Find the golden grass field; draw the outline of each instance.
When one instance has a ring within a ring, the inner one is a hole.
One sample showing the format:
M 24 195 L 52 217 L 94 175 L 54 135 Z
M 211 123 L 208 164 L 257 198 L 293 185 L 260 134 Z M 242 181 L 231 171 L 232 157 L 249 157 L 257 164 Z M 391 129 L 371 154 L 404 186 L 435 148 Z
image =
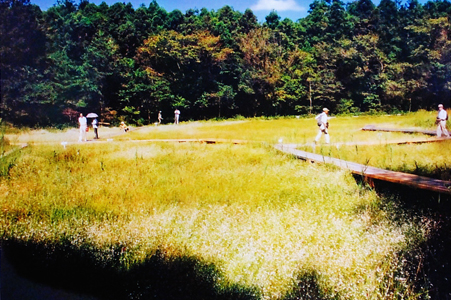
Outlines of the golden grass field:
M 78 142 L 78 130 L 24 130 L 4 133 L 8 144 L 28 143 L 29 147 L 12 154 L 0 180 L 0 231 L 3 241 L 14 240 L 52 245 L 67 243 L 76 248 L 91 248 L 107 265 L 111 258 L 107 249 L 120 249 L 120 268 L 132 268 L 158 253 L 166 259 L 189 256 L 214 265 L 220 274 L 215 284 L 221 287 L 240 285 L 258 290 L 254 299 L 285 299 L 301 285 L 306 271 L 314 274 L 323 299 L 424 299 L 428 290 L 415 288 L 418 278 L 407 272 L 403 254 L 427 239 L 434 224 L 433 220 L 402 217 L 395 198 L 384 198 L 371 189 L 356 182 L 350 173 L 329 165 L 311 164 L 277 152 L 272 146 L 278 142 L 302 144 L 313 143 L 317 128 L 313 118 L 286 118 L 270 120 L 257 119 L 221 121 L 183 122 L 179 125 L 152 126 L 136 128 L 123 135 L 118 128 L 99 128 L 100 141 Z M 336 117 L 330 120 L 331 143 L 362 141 L 416 139 L 417 135 L 365 132 L 360 129 L 368 124 L 396 127 L 417 127 L 432 129 L 435 113 L 424 111 L 401 116 Z M 436 153 L 443 143 L 433 143 L 426 145 L 385 146 L 327 150 L 344 159 L 370 161 L 378 166 L 404 170 L 403 165 L 414 165 L 425 160 L 439 168 L 449 168 L 449 160 L 439 158 Z M 160 140 L 205 138 L 249 141 L 243 144 L 221 143 L 216 144 L 165 142 Z

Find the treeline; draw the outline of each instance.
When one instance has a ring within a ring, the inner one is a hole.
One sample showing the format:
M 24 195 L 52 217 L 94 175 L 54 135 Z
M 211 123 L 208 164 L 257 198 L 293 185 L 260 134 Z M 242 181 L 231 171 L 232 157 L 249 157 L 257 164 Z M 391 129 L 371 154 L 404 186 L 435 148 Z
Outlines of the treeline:
M 239 12 L 226 5 L 215 12 L 205 9 L 167 12 L 154 1 L 135 9 L 130 4 L 96 5 L 84 0 L 77 4 L 71 0 L 59 1 L 45 12 L 25 0 L 0 0 L 1 108 L 2 119 L 17 124 L 44 126 L 74 122 L 79 112 L 98 112 L 103 120 L 111 122 L 122 120 L 138 124 L 155 123 L 159 110 L 169 119 L 176 107 L 182 111 L 182 119 L 200 119 L 242 116 L 272 116 L 315 113 L 325 105 L 334 113 L 379 112 L 409 111 L 424 108 L 428 109 L 440 102 L 448 107 L 450 103 L 451 4 L 447 1 L 435 1 L 422 4 L 415 0 L 402 4 L 398 1 L 382 0 L 377 7 L 369 0 L 359 0 L 346 4 L 339 0 L 314 0 L 306 17 L 295 21 L 281 18 L 276 12 L 271 12 L 263 23 L 259 23 L 252 11 Z

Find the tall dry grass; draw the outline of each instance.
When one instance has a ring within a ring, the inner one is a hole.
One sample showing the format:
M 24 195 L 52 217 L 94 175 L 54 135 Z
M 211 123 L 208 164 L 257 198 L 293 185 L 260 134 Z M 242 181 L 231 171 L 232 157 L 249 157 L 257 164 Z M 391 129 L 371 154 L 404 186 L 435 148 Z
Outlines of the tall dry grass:
M 349 174 L 343 171 L 292 160 L 261 147 L 249 146 L 179 144 L 173 145 L 142 145 L 130 151 L 127 144 L 106 147 L 72 148 L 57 151 L 47 146 L 36 147 L 26 153 L 19 164 L 11 170 L 10 179 L 1 181 L 2 216 L 1 231 L 3 239 L 14 238 L 44 243 L 59 243 L 68 241 L 75 246 L 93 245 L 95 249 L 104 250 L 118 244 L 126 249 L 122 261 L 125 268 L 138 264 L 151 254 L 162 249 L 168 257 L 190 254 L 215 264 L 224 273 L 226 285 L 235 283 L 258 287 L 264 298 L 279 299 L 296 284 L 298 273 L 305 269 L 314 270 L 320 275 L 320 284 L 330 297 L 361 299 L 387 299 L 382 290 L 394 291 L 392 287 L 386 287 L 385 276 L 394 277 L 401 265 L 390 265 L 409 240 L 408 231 L 422 232 L 428 230 L 405 219 L 401 225 L 391 224 L 383 215 L 370 209 L 380 201 L 374 193 L 358 186 Z M 409 289 L 407 282 L 401 291 L 408 293 Z
M 326 165 L 309 164 L 278 153 L 270 145 L 281 138 L 297 144 L 314 136 L 316 128 L 312 120 L 284 119 L 279 120 L 250 120 L 224 123 L 204 122 L 174 126 L 148 127 L 123 135 L 120 143 L 84 143 L 68 145 L 35 145 L 22 151 L 22 156 L 0 181 L 0 233 L 3 240 L 14 239 L 54 245 L 68 243 L 77 248 L 92 248 L 107 265 L 113 254 L 120 257 L 121 268 L 132 268 L 156 253 L 164 253 L 165 257 L 195 256 L 200 260 L 212 263 L 220 270 L 221 277 L 216 279 L 219 287 L 237 284 L 256 289 L 261 299 L 282 299 L 295 292 L 305 279 L 305 273 L 313 274 L 324 299 L 420 299 L 419 292 L 428 293 L 414 288 L 415 279 L 405 271 L 404 253 L 427 238 L 431 223 L 400 217 L 394 223 L 391 216 L 397 209 L 393 199 L 379 198 L 375 192 L 358 184 L 348 172 Z M 129 142 L 125 139 L 178 138 L 219 137 L 223 139 L 249 139 L 262 142 L 243 145 L 222 144 Z M 345 140 L 369 137 L 370 133 L 359 131 L 359 127 L 369 121 L 386 122 L 384 117 L 370 118 L 334 118 L 337 128 L 347 128 L 347 135 L 336 132 L 336 138 Z M 307 289 L 303 298 L 315 296 L 315 291 Z

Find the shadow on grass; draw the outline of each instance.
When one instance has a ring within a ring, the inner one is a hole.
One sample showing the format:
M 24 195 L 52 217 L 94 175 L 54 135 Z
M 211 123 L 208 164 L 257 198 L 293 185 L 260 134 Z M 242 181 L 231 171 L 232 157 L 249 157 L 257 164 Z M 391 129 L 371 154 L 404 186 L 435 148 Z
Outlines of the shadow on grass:
M 226 286 L 220 284 L 223 278 L 214 265 L 202 262 L 194 257 L 165 258 L 159 252 L 151 257 L 144 262 L 128 270 L 121 270 L 118 266 L 119 257 L 113 258 L 113 262 L 101 262 L 92 251 L 77 250 L 70 246 L 41 245 L 16 241 L 9 241 L 1 243 L 4 254 L 20 275 L 33 281 L 60 289 L 93 296 L 99 299 L 215 299 L 236 299 L 251 300 L 261 298 L 257 291 L 258 290 L 238 285 Z
M 181 300 L 185 299 L 250 300 L 262 299 L 262 295 L 258 289 L 235 284 L 226 286 L 220 282 L 224 279 L 215 266 L 200 261 L 194 257 L 187 257 L 165 258 L 161 253 L 157 253 L 142 263 L 128 270 L 121 270 L 119 266 L 119 255 L 107 263 L 98 260 L 99 253 L 74 249 L 69 245 L 65 246 L 43 245 L 10 240 L 3 242 L 2 247 L 3 253 L 21 276 L 38 283 L 79 294 L 89 295 L 98 299 L 120 300 L 124 299 L 162 299 L 169 300 L 174 299 Z M 279 299 L 286 300 L 302 299 L 316 300 L 330 300 L 319 285 L 320 275 L 314 270 L 301 270 L 292 289 Z
M 422 294 L 426 293 L 422 299 L 443 300 L 451 300 L 451 195 L 445 195 L 423 190 L 409 188 L 409 187 L 376 180 L 374 183 L 374 189 L 380 195 L 382 199 L 386 199 L 381 208 L 387 213 L 392 222 L 401 222 L 406 219 L 418 222 L 428 222 L 430 231 L 426 239 L 412 246 L 399 254 L 405 259 L 403 274 L 399 274 L 401 278 L 408 274 L 407 279 L 411 281 L 417 293 Z M 361 181 L 361 177 L 355 177 L 357 181 Z
M 302 270 L 297 276 L 296 280 L 297 284 L 281 299 L 286 300 L 333 300 L 338 299 L 338 296 L 333 298 L 329 297 L 325 291 L 320 286 L 319 282 L 321 277 L 316 270 Z

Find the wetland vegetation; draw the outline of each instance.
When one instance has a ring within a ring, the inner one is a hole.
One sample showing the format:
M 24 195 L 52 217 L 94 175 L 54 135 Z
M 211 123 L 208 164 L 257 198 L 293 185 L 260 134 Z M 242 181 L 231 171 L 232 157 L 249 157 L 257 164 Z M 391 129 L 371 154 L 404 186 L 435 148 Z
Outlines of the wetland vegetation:
M 0 231 L 3 247 L 23 273 L 45 282 L 108 299 L 251 299 L 446 299 L 449 289 L 444 282 L 449 270 L 445 254 L 449 248 L 449 200 L 426 193 L 389 186 L 378 191 L 356 181 L 351 174 L 334 166 L 308 163 L 277 152 L 272 145 L 281 139 L 289 143 L 311 143 L 315 135 L 316 125 L 312 118 L 281 118 L 277 119 L 251 119 L 216 122 L 190 122 L 174 125 L 141 127 L 106 142 L 70 143 L 64 148 L 59 142 L 68 139 L 70 130 L 22 133 L 5 131 L 5 139 L 13 144 L 27 141 L 30 146 L 12 154 L 13 162 L 0 179 Z M 397 133 L 364 132 L 359 129 L 368 123 L 426 127 L 430 113 L 420 112 L 403 116 L 339 117 L 331 120 L 331 142 L 384 140 L 416 137 Z M 394 151 L 384 152 L 377 147 L 367 151 L 371 157 L 391 155 L 384 160 L 403 165 L 400 156 L 414 165 L 423 158 L 434 159 L 437 168 L 449 169 L 448 161 L 432 155 L 438 150 L 425 145 L 390 146 Z M 244 144 L 220 143 L 216 144 L 196 143 L 159 142 L 154 139 L 208 138 L 249 140 Z M 330 151 L 351 159 L 366 159 L 360 152 L 358 156 L 341 148 Z M 118 128 L 105 128 L 104 132 L 114 133 Z M 436 145 L 447 146 L 448 141 Z

